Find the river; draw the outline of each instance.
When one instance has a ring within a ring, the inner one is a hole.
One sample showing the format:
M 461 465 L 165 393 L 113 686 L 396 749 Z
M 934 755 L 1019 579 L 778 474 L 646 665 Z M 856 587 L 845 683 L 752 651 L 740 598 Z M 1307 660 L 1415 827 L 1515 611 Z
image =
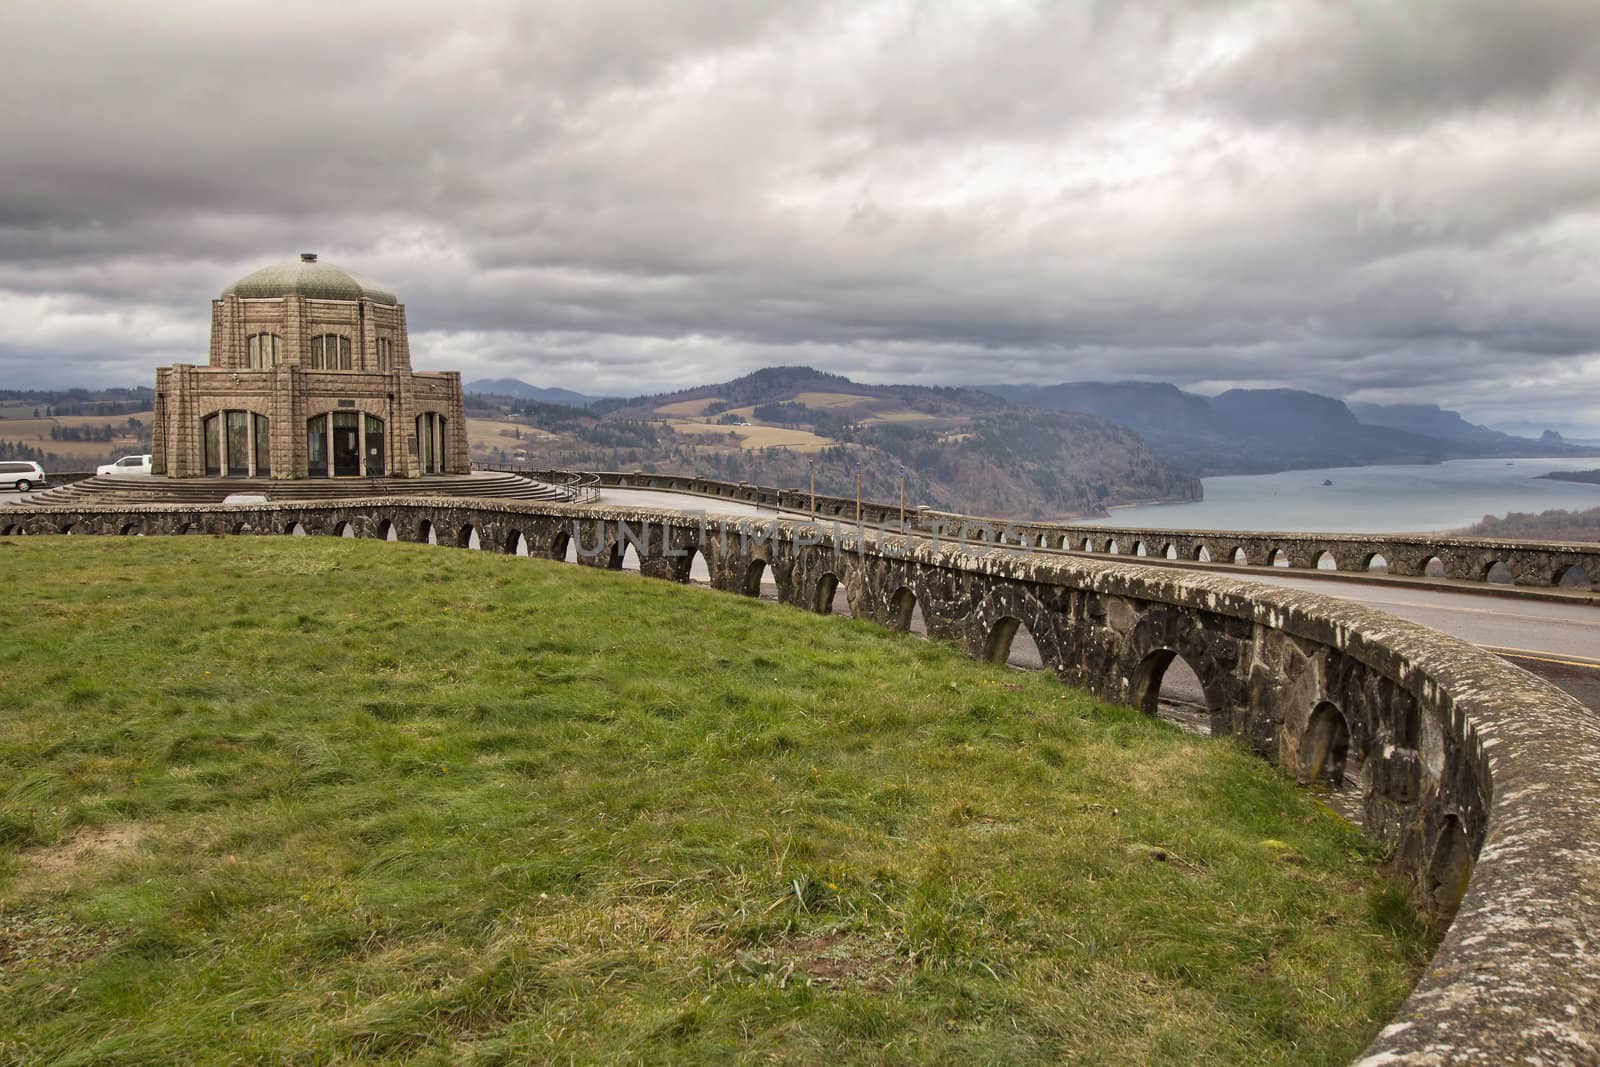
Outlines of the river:
M 1204 500 L 1191 503 L 1142 505 L 1114 509 L 1109 519 L 1095 520 L 1110 525 L 1152 528 L 1324 531 L 1359 533 L 1446 531 L 1469 526 L 1488 515 L 1556 509 L 1580 510 L 1600 506 L 1600 486 L 1539 479 L 1537 475 L 1556 470 L 1592 469 L 1600 464 L 1595 458 L 1557 459 L 1471 459 L 1424 465 L 1390 465 L 1290 471 L 1266 475 L 1203 478 Z

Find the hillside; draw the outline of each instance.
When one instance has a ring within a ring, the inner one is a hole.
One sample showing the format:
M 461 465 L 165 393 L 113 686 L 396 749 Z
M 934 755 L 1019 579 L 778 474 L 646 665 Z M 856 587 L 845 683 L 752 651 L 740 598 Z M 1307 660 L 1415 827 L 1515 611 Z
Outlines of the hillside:
M 1200 498 L 1199 480 L 1156 458 L 1136 433 L 1096 416 L 1022 409 L 981 390 L 900 385 L 875 386 L 801 367 L 769 368 L 732 381 L 668 394 L 598 404 L 586 412 L 488 397 L 471 397 L 473 414 L 500 416 L 498 434 L 509 434 L 512 445 L 483 458 L 534 465 L 654 470 L 804 489 L 813 469 L 819 493 L 853 494 L 858 464 L 865 496 L 895 500 L 902 466 L 906 470 L 908 504 L 1029 518 L 1053 518 L 1100 513 L 1107 505 L 1150 500 L 1187 501 Z
M 1577 511 L 1557 509 L 1536 513 L 1513 512 L 1501 517 L 1487 516 L 1463 533 L 1490 537 L 1540 540 L 1600 542 L 1600 507 Z
M 738 596 L 552 561 L 369 539 L 29 537 L 8 540 L 0 571 L 8 649 L 39 681 L 11 687 L 0 716 L 0 1058 L 9 1063 L 1007 1063 L 1349 1062 L 1405 997 L 1433 943 L 1406 890 L 1381 869 L 1382 850 L 1245 747 L 1189 735 L 1142 712 L 1103 704 L 1040 673 L 975 662 L 951 644 Z
M 1048 386 L 985 386 L 986 390 L 1011 400 L 1053 410 L 1095 414 L 1137 431 L 1161 459 L 1199 475 L 1269 473 L 1283 470 L 1388 463 L 1429 463 L 1455 458 L 1593 454 L 1558 441 L 1518 438 L 1469 423 L 1457 413 L 1426 405 L 1362 405 L 1357 411 L 1332 397 L 1291 389 L 1230 390 L 1212 398 L 1184 392 L 1169 384 L 1136 382 L 1071 382 Z

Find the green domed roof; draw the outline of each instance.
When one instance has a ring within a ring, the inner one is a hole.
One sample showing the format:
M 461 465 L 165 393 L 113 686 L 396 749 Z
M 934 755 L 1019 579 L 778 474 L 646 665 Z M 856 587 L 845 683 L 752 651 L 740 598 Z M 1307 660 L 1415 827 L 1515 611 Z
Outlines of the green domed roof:
M 290 295 L 313 298 L 339 300 L 358 300 L 363 298 L 386 304 L 399 303 L 392 292 L 337 266 L 317 261 L 315 254 L 307 253 L 298 261 L 270 266 L 247 275 L 223 290 L 223 296 L 233 295 L 242 298 L 275 298 Z

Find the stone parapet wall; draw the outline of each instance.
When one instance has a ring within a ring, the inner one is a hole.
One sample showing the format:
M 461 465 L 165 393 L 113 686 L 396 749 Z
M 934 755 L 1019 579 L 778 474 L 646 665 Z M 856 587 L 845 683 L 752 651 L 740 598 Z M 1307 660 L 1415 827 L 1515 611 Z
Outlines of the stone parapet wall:
M 698 555 L 717 589 L 750 596 L 769 575 L 782 602 L 826 611 L 836 582 L 857 616 L 904 629 L 916 604 L 933 636 L 955 641 L 976 656 L 1002 660 L 1018 627 L 1027 627 L 1056 677 L 1109 699 L 1151 709 L 1167 664 L 1182 656 L 1202 681 L 1213 732 L 1238 735 L 1260 755 L 1302 779 L 1343 780 L 1328 773 L 1349 760 L 1366 831 L 1394 847 L 1396 863 L 1454 923 L 1412 995 L 1367 1051 L 1362 1063 L 1600 1063 L 1600 956 L 1589 943 L 1600 914 L 1600 724 L 1593 713 L 1543 681 L 1471 645 L 1349 602 L 1225 577 L 1091 557 L 1049 555 L 991 544 L 955 546 L 805 521 L 514 502 L 387 498 L 328 505 L 157 506 L 7 509 L 0 518 L 0 534 L 314 534 L 419 541 L 562 559 L 575 547 L 581 564 L 616 569 L 633 550 L 645 576 L 685 582 Z

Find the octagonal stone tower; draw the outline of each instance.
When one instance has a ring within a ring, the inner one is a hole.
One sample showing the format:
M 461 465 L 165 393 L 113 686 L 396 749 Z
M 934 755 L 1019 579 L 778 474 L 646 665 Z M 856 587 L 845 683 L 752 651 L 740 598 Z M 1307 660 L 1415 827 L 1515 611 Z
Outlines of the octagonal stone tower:
M 411 476 L 470 473 L 460 375 L 456 372 L 414 372 L 411 367 L 404 306 L 386 289 L 305 252 L 298 261 L 262 268 L 227 287 L 213 303 L 209 363 L 205 366 L 178 364 L 157 370 L 153 473 L 176 477 L 224 476 L 284 479 Z

